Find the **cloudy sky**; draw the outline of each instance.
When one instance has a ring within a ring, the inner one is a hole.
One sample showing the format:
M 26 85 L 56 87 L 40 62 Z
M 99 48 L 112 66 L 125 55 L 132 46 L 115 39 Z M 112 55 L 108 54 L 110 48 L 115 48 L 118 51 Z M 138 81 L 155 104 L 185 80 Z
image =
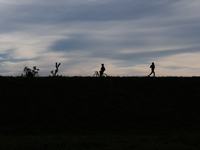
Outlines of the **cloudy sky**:
M 107 74 L 113 76 L 145 76 L 149 74 L 151 62 L 155 62 L 157 76 L 200 76 L 200 0 L 5 0 L 0 0 L 0 75 L 17 76 L 21 75 L 25 66 L 30 67 L 37 66 L 40 70 L 39 72 L 40 76 L 49 76 L 51 70 L 55 70 L 55 62 L 61 63 L 58 74 L 65 76 L 92 76 L 94 72 L 100 70 L 101 64 L 105 64 Z

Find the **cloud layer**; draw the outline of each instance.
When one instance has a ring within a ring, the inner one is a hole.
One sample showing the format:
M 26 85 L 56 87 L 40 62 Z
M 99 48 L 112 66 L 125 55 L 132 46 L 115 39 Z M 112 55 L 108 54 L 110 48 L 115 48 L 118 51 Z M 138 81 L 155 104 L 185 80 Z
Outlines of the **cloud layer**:
M 100 1 L 96 0 L 59 0 L 55 1 L 51 0 L 20 0 L 17 2 L 13 0 L 4 1 L 0 0 L 0 23 L 1 27 L 0 34 L 0 60 L 1 64 L 0 74 L 16 76 L 21 74 L 25 66 L 31 67 L 36 66 L 40 69 L 40 76 L 46 76 L 50 75 L 50 71 L 55 69 L 55 62 L 61 62 L 59 73 L 65 76 L 73 76 L 77 75 L 86 76 L 91 76 L 95 70 L 99 70 L 101 62 L 105 64 L 107 74 L 114 76 L 145 76 L 149 74 L 150 70 L 149 66 L 153 60 L 156 65 L 156 73 L 160 76 L 199 76 L 199 70 L 198 59 L 200 56 L 200 46 L 199 42 L 200 36 L 200 12 L 199 14 L 200 2 L 196 0 L 189 1 L 185 0 L 165 0 L 161 1 L 157 0 L 121 0 L 117 1 L 113 0 L 104 0 Z

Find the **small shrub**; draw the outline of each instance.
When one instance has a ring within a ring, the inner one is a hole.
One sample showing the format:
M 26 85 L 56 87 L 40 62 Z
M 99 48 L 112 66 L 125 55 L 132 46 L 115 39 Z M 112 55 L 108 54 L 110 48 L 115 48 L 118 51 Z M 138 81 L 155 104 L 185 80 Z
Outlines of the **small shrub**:
M 39 76 L 39 72 L 38 74 L 39 69 L 37 69 L 35 65 L 33 68 L 33 70 L 32 70 L 26 66 L 23 71 L 25 72 L 25 77 L 34 77 Z M 23 77 L 23 74 L 22 75 Z

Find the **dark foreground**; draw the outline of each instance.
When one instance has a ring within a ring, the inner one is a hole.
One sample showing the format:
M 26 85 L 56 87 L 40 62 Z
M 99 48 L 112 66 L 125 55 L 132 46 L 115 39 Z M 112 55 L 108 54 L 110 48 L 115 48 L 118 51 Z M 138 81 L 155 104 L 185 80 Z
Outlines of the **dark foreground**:
M 2 77 L 0 79 L 1 102 L 0 105 L 0 149 L 4 150 L 11 149 L 81 149 L 137 149 L 192 149 L 200 149 L 199 138 L 200 140 L 200 111 L 199 107 L 200 93 L 200 78 L 196 77 L 160 77 L 156 78 L 136 77 L 111 77 L 103 78 L 81 77 L 66 77 L 58 78 L 42 77 L 38 78 Z

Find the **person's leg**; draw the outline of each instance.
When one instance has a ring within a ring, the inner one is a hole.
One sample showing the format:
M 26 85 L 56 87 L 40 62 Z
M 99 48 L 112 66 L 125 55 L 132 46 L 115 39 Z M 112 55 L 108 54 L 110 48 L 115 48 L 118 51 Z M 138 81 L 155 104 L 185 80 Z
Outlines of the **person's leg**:
M 152 71 L 154 78 L 155 76 L 155 72 L 153 68 Z
M 152 72 L 147 76 L 149 77 L 152 73 Z
M 102 71 L 99 71 L 100 75 L 101 78 L 103 73 Z

